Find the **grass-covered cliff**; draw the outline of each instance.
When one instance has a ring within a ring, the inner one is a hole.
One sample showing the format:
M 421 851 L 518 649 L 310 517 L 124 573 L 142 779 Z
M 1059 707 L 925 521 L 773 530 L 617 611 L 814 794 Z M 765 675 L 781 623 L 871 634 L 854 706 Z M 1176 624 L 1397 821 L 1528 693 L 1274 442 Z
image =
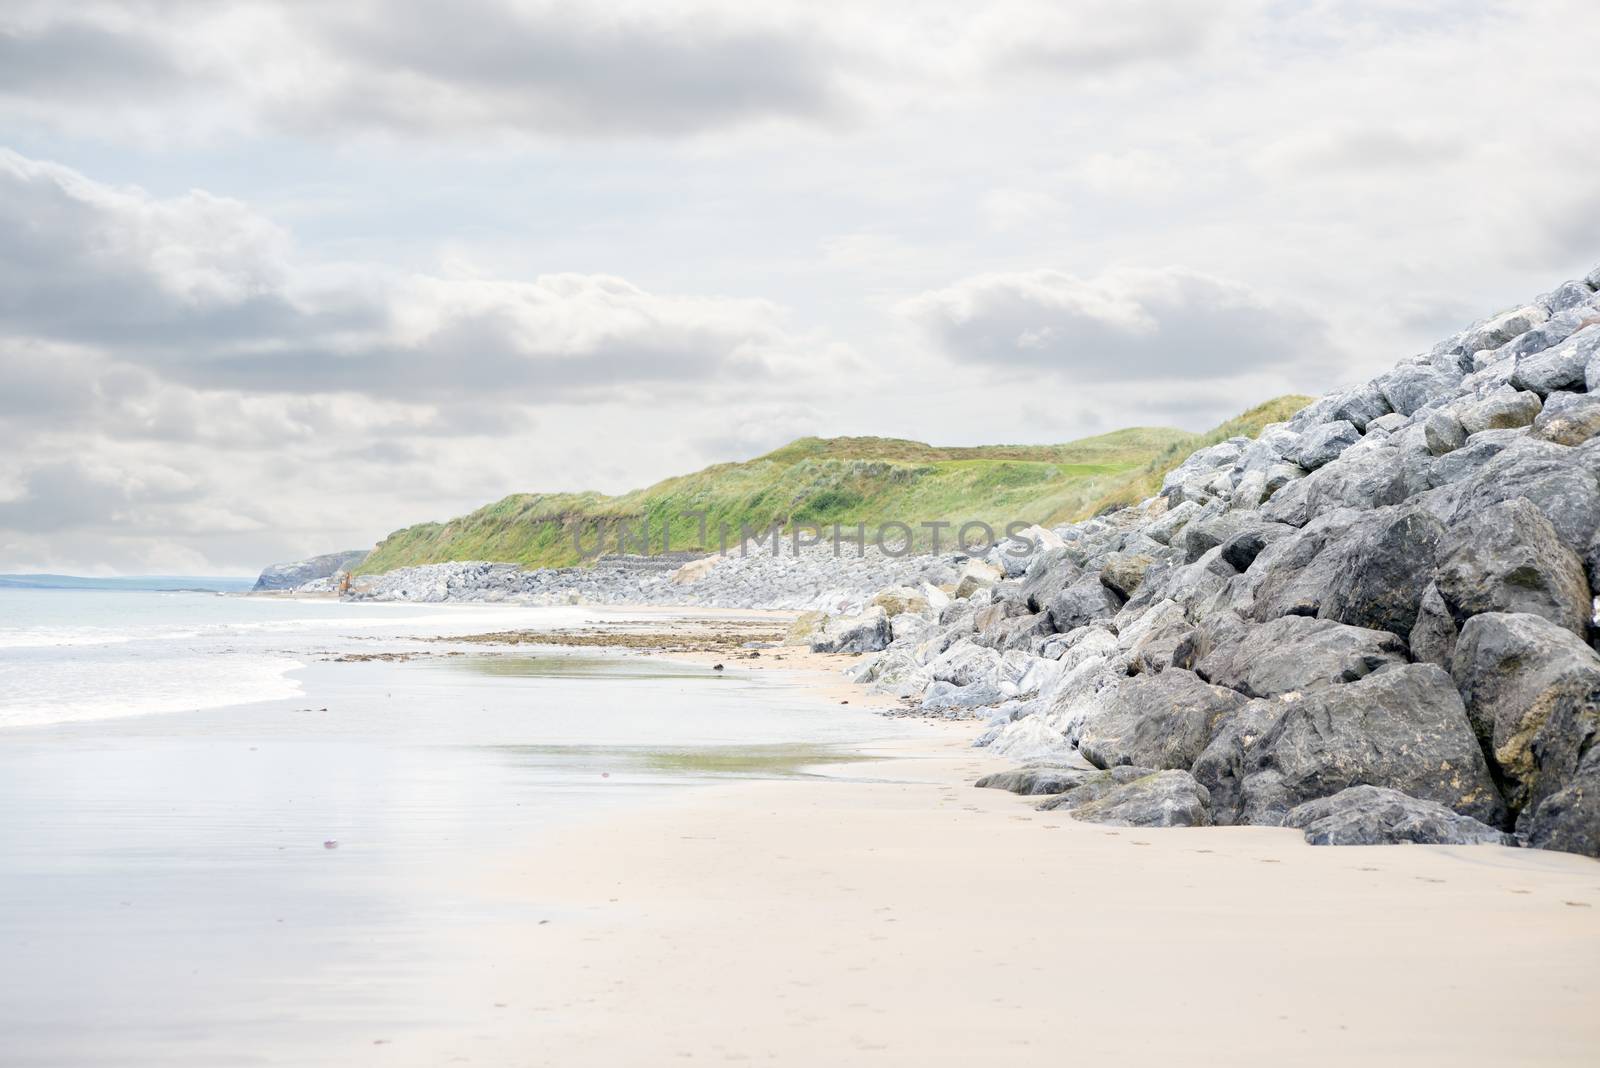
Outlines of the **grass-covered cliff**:
M 1307 404 L 1309 397 L 1285 397 L 1261 406 L 1205 435 L 1165 428 L 1133 428 L 1059 445 L 941 448 L 907 440 L 876 438 L 804 438 L 750 461 L 717 465 L 618 496 L 589 493 L 515 494 L 446 523 L 423 523 L 397 531 L 381 542 L 358 570 L 373 574 L 405 566 L 455 560 L 487 560 L 537 566 L 563 566 L 580 562 L 573 534 L 581 531 L 586 548 L 594 547 L 597 525 L 623 521 L 649 529 L 653 550 L 660 550 L 663 529 L 669 531 L 671 549 L 715 549 L 722 524 L 735 545 L 742 527 L 762 531 L 772 524 L 869 524 L 985 521 L 999 531 L 1010 521 L 1062 522 L 1149 496 L 1165 473 L 1197 448 L 1236 434 L 1251 434 Z M 702 544 L 698 513 L 704 513 L 706 537 Z

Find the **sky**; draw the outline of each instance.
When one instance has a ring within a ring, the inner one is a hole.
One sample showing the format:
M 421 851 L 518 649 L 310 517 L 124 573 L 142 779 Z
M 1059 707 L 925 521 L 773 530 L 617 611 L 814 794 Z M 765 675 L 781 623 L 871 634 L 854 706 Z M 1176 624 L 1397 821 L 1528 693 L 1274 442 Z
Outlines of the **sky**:
M 503 0 L 261 0 L 9 0 L 0 7 L 0 572 L 247 574 L 271 562 L 368 545 L 408 523 L 454 516 L 515 491 L 626 490 L 715 462 L 750 458 L 802 435 L 876 434 L 950 445 L 1061 442 L 1134 424 L 1203 429 L 1270 397 L 1355 384 L 1480 317 L 1520 303 L 1600 264 L 1600 8 L 1590 3 L 1357 3 L 1155 0 L 817 5 L 689 0 L 571 5 Z

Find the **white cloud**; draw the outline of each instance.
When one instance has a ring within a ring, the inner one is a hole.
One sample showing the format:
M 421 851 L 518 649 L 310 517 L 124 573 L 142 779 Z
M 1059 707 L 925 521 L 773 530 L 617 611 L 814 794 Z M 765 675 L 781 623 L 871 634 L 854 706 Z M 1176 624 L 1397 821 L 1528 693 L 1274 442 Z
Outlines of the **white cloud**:
M 1327 356 L 1326 329 L 1311 313 L 1288 302 L 1269 298 L 1241 284 L 1178 268 L 1159 270 L 1123 270 L 1088 280 L 1055 270 L 980 275 L 909 299 L 898 309 L 949 356 L 963 363 L 1041 367 L 1074 381 L 1220 378 L 1271 365 L 1283 370 L 1320 361 Z

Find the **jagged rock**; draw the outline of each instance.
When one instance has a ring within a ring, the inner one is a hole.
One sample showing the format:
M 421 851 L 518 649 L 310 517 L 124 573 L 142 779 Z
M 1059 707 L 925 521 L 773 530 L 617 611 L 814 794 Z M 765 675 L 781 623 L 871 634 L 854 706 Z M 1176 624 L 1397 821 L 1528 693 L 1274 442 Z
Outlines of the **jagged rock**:
M 1315 427 L 1303 434 L 1293 459 L 1304 470 L 1313 471 L 1333 461 L 1348 448 L 1361 440 L 1361 432 L 1348 420 L 1342 419 Z
M 1410 630 L 1408 642 L 1413 656 L 1418 662 L 1432 663 L 1446 670 L 1450 670 L 1459 630 L 1435 583 L 1429 583 L 1420 601 L 1416 622 Z
M 1600 747 L 1593 747 L 1578 772 L 1562 789 L 1550 795 L 1519 823 L 1519 828 L 1526 836 L 1528 844 L 1534 847 L 1600 857 Z
M 1540 439 L 1567 446 L 1580 445 L 1600 434 L 1600 394 L 1558 392 L 1548 395 L 1543 409 L 1533 423 L 1533 434 Z
M 1484 349 L 1495 349 L 1546 321 L 1549 313 L 1539 305 L 1528 305 L 1491 318 L 1480 325 L 1463 339 L 1463 350 L 1469 353 Z
M 1024 762 L 1049 762 L 1064 763 L 1073 751 L 1064 736 L 1041 717 L 1033 716 L 1010 723 L 1002 729 L 988 747 L 993 754 Z
M 1487 459 L 1453 475 L 1438 472 L 1445 482 L 1427 496 L 1430 510 L 1446 522 L 1454 524 L 1499 503 L 1521 497 L 1533 503 L 1552 524 L 1563 542 L 1576 552 L 1583 552 L 1600 523 L 1600 476 L 1576 462 L 1571 449 L 1527 437 L 1515 437 Z M 1473 451 L 1471 446 L 1445 459 Z
M 1277 600 L 1258 596 L 1255 604 L 1257 619 L 1278 612 L 1314 610 L 1317 617 L 1363 628 L 1405 634 L 1414 626 L 1420 601 L 1436 562 L 1445 532 L 1443 524 L 1430 514 L 1404 505 L 1367 513 L 1325 541 L 1320 552 L 1291 586 L 1277 589 Z
M 881 651 L 891 642 L 892 634 L 888 616 L 882 607 L 874 606 L 858 616 L 829 618 L 809 640 L 809 648 L 815 653 L 841 653 L 858 654 Z
M 1586 304 L 1594 298 L 1594 290 L 1585 282 L 1578 279 L 1566 282 L 1555 290 L 1542 302 L 1552 315 Z
M 979 590 L 989 588 L 1003 579 L 1004 575 L 1000 569 L 981 560 L 971 558 L 964 567 L 957 582 L 953 595 L 957 599 L 970 597 Z
M 1531 425 L 1542 407 L 1539 395 L 1531 391 L 1496 393 L 1464 408 L 1458 414 L 1462 427 L 1468 436 L 1492 429 L 1512 429 Z
M 1122 604 L 1122 599 L 1102 583 L 1098 575 L 1086 575 L 1054 596 L 1049 603 L 1048 612 L 1052 624 L 1057 631 L 1065 632 L 1097 620 L 1106 620 L 1115 616 Z
M 1451 528 L 1440 545 L 1441 559 L 1435 584 L 1457 623 L 1483 612 L 1526 612 L 1542 616 L 1582 637 L 1586 632 L 1590 605 L 1590 595 L 1581 559 L 1561 541 L 1551 523 L 1529 501 L 1519 498 L 1492 505 Z
M 1373 421 L 1385 416 L 1394 414 L 1388 402 L 1375 384 L 1369 383 L 1339 395 L 1331 413 L 1332 421 L 1348 421 L 1358 430 L 1365 433 Z
M 1167 770 L 1137 778 L 1104 791 L 1091 798 L 1077 796 L 1089 790 L 1090 786 L 1082 786 L 1061 796 L 1062 804 L 1055 807 L 1068 809 L 1073 818 L 1087 822 L 1117 826 L 1162 827 L 1202 827 L 1211 825 L 1208 792 L 1187 771 Z
M 1065 793 L 1083 784 L 1090 779 L 1101 774 L 1099 770 L 1080 761 L 1076 763 L 1036 763 L 983 776 L 975 782 L 976 787 L 1006 790 L 1023 796 L 1057 795 Z
M 1184 610 L 1177 602 L 1166 599 L 1149 608 L 1137 619 L 1118 629 L 1117 645 L 1128 654 L 1131 670 L 1152 674 L 1163 671 L 1171 664 L 1175 651 L 1193 630 Z
M 1123 765 L 1103 771 L 1096 771 L 1081 784 L 1063 794 L 1040 803 L 1037 807 L 1039 811 L 1052 811 L 1058 809 L 1068 809 L 1099 799 L 1121 786 L 1156 774 L 1156 769 Z
M 1222 559 L 1238 572 L 1246 572 L 1266 546 L 1295 533 L 1296 529 L 1285 524 L 1262 521 L 1257 521 L 1240 529 L 1222 544 Z
M 1348 684 L 1317 690 L 1288 705 L 1276 723 L 1249 749 L 1241 790 L 1245 822 L 1277 824 L 1297 805 L 1360 784 L 1385 786 L 1425 800 L 1432 800 L 1496 827 L 1506 823 L 1506 806 L 1497 792 L 1461 698 L 1449 675 L 1432 664 L 1394 666 Z
M 1156 674 L 1132 676 L 1123 682 L 1100 711 L 1087 718 L 1078 730 L 1078 750 L 1095 766 L 1137 765 L 1160 769 L 1190 769 L 1225 720 L 1245 704 L 1247 699 L 1236 691 L 1206 683 L 1192 672 L 1174 667 Z
M 1034 558 L 1027 571 L 1020 592 L 1031 611 L 1044 611 L 1057 594 L 1083 576 L 1082 568 L 1072 559 L 1072 551 L 1064 547 L 1044 551 Z
M 1424 408 L 1433 398 L 1445 394 L 1459 382 L 1461 376 L 1424 364 L 1401 365 L 1376 379 L 1374 383 L 1395 412 L 1409 416 Z
M 928 611 L 930 607 L 927 597 L 919 591 L 906 586 L 893 586 L 880 591 L 873 596 L 869 604 L 883 609 L 888 616 L 893 617 L 907 613 L 923 613 Z
M 1231 511 L 1193 521 L 1185 527 L 1177 539 L 1184 554 L 1183 562 L 1191 564 L 1196 562 L 1212 549 L 1227 542 L 1235 535 L 1247 529 L 1257 529 L 1266 526 L 1259 518 L 1246 512 Z
M 1226 686 L 1253 697 L 1266 697 L 1293 691 L 1303 691 L 1357 680 L 1386 665 L 1406 664 L 1408 658 L 1405 644 L 1395 635 L 1302 616 L 1287 616 L 1245 628 L 1235 637 L 1217 646 L 1196 665 L 1195 672 L 1210 683 Z
M 1362 784 L 1300 805 L 1289 811 L 1284 825 L 1304 830 L 1305 841 L 1313 845 L 1381 845 L 1405 843 L 1455 845 L 1491 844 L 1512 846 L 1516 840 L 1504 832 L 1437 803 L 1414 798 L 1392 789 Z
M 342 571 L 347 572 L 358 566 L 368 556 L 368 550 L 353 550 L 336 553 L 325 554 L 299 561 L 270 565 L 262 571 L 252 592 L 291 590 L 316 580 L 329 578 Z
M 1518 358 L 1510 383 L 1517 389 L 1531 391 L 1542 397 L 1554 391 L 1572 389 L 1584 385 L 1586 365 L 1600 350 L 1600 325 L 1586 327 L 1569 337 L 1564 343 L 1539 353 Z
M 1216 734 L 1192 766 L 1191 773 L 1210 793 L 1213 821 L 1218 825 L 1231 825 L 1239 821 L 1243 809 L 1242 783 L 1246 773 L 1246 760 L 1255 745 L 1280 718 L 1288 707 L 1303 696 L 1298 693 L 1290 693 L 1277 698 L 1250 700 L 1222 723 Z
M 1136 592 L 1153 560 L 1149 555 L 1139 553 L 1113 552 L 1106 557 L 1099 576 L 1101 582 L 1124 602 Z
M 1517 613 L 1488 613 L 1470 618 L 1462 628 L 1453 659 L 1453 677 L 1464 700 L 1473 727 L 1493 760 L 1512 808 L 1526 812 L 1569 784 L 1600 730 L 1600 655 L 1575 635 L 1541 616 Z
M 1146 527 L 1144 532 L 1147 536 L 1161 544 L 1170 544 L 1172 537 L 1201 512 L 1201 506 L 1193 501 L 1184 501 L 1173 507 Z
M 1446 454 L 1462 447 L 1466 443 L 1467 433 L 1461 421 L 1454 413 L 1444 410 L 1432 412 L 1423 424 L 1426 447 L 1431 454 L 1437 456 Z

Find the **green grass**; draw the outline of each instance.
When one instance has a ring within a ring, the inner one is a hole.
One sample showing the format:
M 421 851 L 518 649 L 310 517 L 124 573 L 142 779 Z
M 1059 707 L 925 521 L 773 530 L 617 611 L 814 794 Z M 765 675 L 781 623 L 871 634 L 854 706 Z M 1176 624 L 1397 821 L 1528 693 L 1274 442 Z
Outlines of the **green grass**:
M 942 543 L 950 544 L 960 523 L 986 521 L 999 533 L 1011 521 L 1059 523 L 1150 496 L 1144 489 L 1198 447 L 1240 433 L 1250 433 L 1304 404 L 1308 398 L 1284 398 L 1253 410 L 1204 436 L 1168 428 L 1133 428 L 1059 445 L 943 448 L 909 440 L 878 438 L 803 438 L 748 462 L 720 464 L 616 497 L 595 493 L 515 494 L 446 523 L 424 523 L 398 531 L 381 542 L 359 569 L 363 574 L 440 561 L 485 560 L 535 566 L 564 566 L 581 562 L 573 537 L 582 535 L 585 549 L 594 549 L 597 524 L 627 523 L 650 530 L 651 552 L 660 551 L 664 529 L 673 550 L 711 550 L 719 547 L 718 529 L 727 529 L 730 545 L 738 545 L 741 529 L 764 531 L 774 522 L 791 531 L 797 524 L 869 526 L 899 521 L 919 530 L 918 546 L 929 544 L 923 523 L 950 522 Z M 704 513 L 706 536 L 702 541 L 697 513 Z M 607 550 L 616 550 L 614 531 L 606 539 Z

